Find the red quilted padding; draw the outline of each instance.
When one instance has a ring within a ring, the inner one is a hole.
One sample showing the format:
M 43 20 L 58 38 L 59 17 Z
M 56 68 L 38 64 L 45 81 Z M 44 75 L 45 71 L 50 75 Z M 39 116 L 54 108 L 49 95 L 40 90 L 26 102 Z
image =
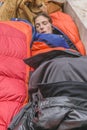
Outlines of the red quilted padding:
M 71 17 L 70 15 L 69 17 L 69 15 L 59 11 L 56 12 L 49 15 L 51 16 L 54 26 L 55 25 L 57 27 L 67 35 L 75 45 L 80 53 L 83 55 L 86 55 L 86 51 L 84 45 L 81 40 L 80 38 L 78 29 L 76 25 Z
M 10 21 L 6 22 L 0 22 L 0 130 L 7 130 L 7 128 L 8 126 L 15 114 L 19 112 L 19 111 L 26 103 L 28 99 L 28 87 L 29 71 L 29 67 L 24 63 L 23 59 L 29 57 L 30 55 L 30 46 L 32 35 L 32 31 L 31 26 L 23 22 L 13 21 Z

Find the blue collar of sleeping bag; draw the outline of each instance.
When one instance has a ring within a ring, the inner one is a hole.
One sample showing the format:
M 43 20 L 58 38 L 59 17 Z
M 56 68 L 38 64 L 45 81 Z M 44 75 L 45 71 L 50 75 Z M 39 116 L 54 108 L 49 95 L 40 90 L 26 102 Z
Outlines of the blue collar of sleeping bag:
M 67 42 L 66 41 L 66 40 L 63 36 L 62 34 L 46 34 L 40 33 L 36 33 L 34 37 L 34 41 L 37 41 L 44 42 L 51 47 L 63 47 L 68 49 L 69 48 L 70 48 Z

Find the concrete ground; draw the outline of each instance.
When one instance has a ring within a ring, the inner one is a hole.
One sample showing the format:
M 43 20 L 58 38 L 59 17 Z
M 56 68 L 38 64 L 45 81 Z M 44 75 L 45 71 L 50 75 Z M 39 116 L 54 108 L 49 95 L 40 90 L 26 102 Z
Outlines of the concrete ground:
M 86 50 L 87 53 L 87 0 L 66 0 L 65 4 L 64 5 L 64 12 L 65 12 L 72 16 L 73 19 L 77 25 L 77 27 L 78 27 L 81 39 L 83 42 L 85 46 Z

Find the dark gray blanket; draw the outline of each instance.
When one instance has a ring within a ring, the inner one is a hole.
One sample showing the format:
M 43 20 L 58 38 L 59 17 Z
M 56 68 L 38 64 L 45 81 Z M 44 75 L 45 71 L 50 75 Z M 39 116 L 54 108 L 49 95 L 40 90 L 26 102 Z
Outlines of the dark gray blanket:
M 46 103 L 50 103 L 50 105 L 52 105 L 51 100 L 54 104 L 55 101 L 57 104 L 57 109 L 56 109 L 55 108 L 55 114 L 57 110 L 58 112 L 60 114 L 56 114 L 55 115 L 54 118 L 56 117 L 60 120 L 63 114 L 63 118 L 60 123 L 56 122 L 58 123 L 58 127 L 55 129 L 52 130 L 87 130 L 87 58 L 86 56 L 74 57 L 66 57 L 62 56 L 64 57 L 58 57 L 52 58 L 40 64 L 39 65 L 35 71 L 33 73 L 30 79 L 29 85 L 29 89 L 30 97 L 34 94 L 33 93 L 39 89 L 41 93 L 44 98 L 44 102 L 47 101 Z M 10 124 L 9 129 L 10 130 L 26 130 L 30 129 L 30 125 L 27 126 L 27 122 L 31 121 L 30 120 L 31 108 L 33 108 L 29 105 L 30 103 L 24 108 L 25 111 L 22 110 L 14 119 L 12 123 Z M 66 111 L 67 115 L 65 116 L 64 114 Z M 50 113 L 46 114 L 49 115 L 49 114 Z M 14 125 L 15 123 L 16 125 L 16 126 Z M 28 110 L 28 114 L 27 112 Z M 67 112 L 68 110 L 68 114 Z M 25 117 L 26 115 L 26 119 Z
M 50 60 L 46 61 L 39 66 L 33 73 L 30 80 L 29 85 L 31 87 L 37 87 L 37 84 L 50 83 L 62 82 L 66 81 L 73 82 L 71 81 L 80 82 L 87 82 L 87 58 L 86 56 L 82 56 L 80 57 L 73 57 L 75 58 L 69 57 L 63 57 L 59 58 L 59 56 L 57 59 L 57 57 Z

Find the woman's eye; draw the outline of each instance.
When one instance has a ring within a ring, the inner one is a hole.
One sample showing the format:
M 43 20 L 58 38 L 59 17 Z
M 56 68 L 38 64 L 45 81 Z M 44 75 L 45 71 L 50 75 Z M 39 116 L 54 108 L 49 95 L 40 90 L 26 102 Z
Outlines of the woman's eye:
M 44 20 L 43 25 L 47 25 L 48 23 L 48 21 L 45 21 Z
M 36 25 L 36 28 L 39 28 L 39 25 Z
M 44 21 L 43 24 L 45 25 L 49 22 L 46 21 Z

